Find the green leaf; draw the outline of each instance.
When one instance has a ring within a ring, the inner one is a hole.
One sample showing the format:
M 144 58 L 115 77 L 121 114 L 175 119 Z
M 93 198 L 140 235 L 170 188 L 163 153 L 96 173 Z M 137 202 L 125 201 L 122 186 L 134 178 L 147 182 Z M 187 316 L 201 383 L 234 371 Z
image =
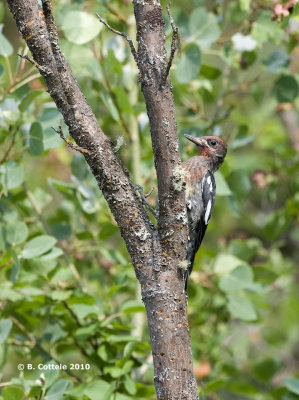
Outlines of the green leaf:
M 54 246 L 57 241 L 54 237 L 47 235 L 42 235 L 37 237 L 36 237 L 28 242 L 25 246 L 21 254 L 24 259 L 29 259 L 40 256 L 40 255 L 44 254 L 54 247 Z
M 93 305 L 81 304 L 74 304 L 70 306 L 79 319 L 82 319 L 90 315 L 98 315 L 100 314 L 100 310 L 97 306 Z
M 284 379 L 283 381 L 285 385 L 289 391 L 296 394 L 297 395 L 299 395 L 299 379 L 294 378 L 290 378 L 288 379 Z
M 235 149 L 246 146 L 251 143 L 255 140 L 255 135 L 251 135 L 253 136 L 243 137 L 237 138 L 233 140 L 230 144 L 230 149 Z
M 65 379 L 60 379 L 62 380 L 57 381 L 54 385 L 50 387 L 44 399 L 47 400 L 59 400 L 63 398 L 64 397 L 64 393 L 72 387 L 72 382 L 69 381 Z
M 259 362 L 254 365 L 253 372 L 256 377 L 264 382 L 266 382 L 270 381 L 273 376 L 279 371 L 281 364 L 281 363 L 274 359 L 269 359 L 269 358 Z
M 241 265 L 236 268 L 227 276 L 221 277 L 219 285 L 220 289 L 224 291 L 225 292 L 232 292 L 244 289 L 249 285 L 252 284 L 253 279 L 253 275 L 250 267 L 246 265 Z
M 239 0 L 240 4 L 240 9 L 243 11 L 247 11 L 251 8 L 250 7 L 251 0 Z
M 119 119 L 119 115 L 118 111 L 113 102 L 110 95 L 108 93 L 105 88 L 102 87 L 101 90 L 101 98 L 107 109 L 110 113 L 112 117 L 115 121 L 118 121 Z
M 285 51 L 277 50 L 272 52 L 271 52 L 267 59 L 262 62 L 266 65 L 269 72 L 278 72 L 276 71 L 283 67 L 287 67 L 289 63 L 289 59 L 288 55 Z
M 242 395 L 253 395 L 259 392 L 258 388 L 255 386 L 251 384 L 249 384 L 245 382 L 234 380 L 233 380 L 226 385 L 226 389 L 227 389 L 235 393 Z M 248 398 L 249 397 L 245 396 L 245 398 Z
M 2 22 L 4 17 L 5 11 L 4 4 L 2 3 L 0 3 L 0 22 Z
M 97 62 L 94 57 L 93 53 L 89 47 L 85 47 L 81 45 L 81 46 L 70 42 L 66 40 L 60 40 L 62 50 L 70 64 L 74 73 L 77 75 L 83 74 L 81 73 L 88 68 L 95 62 Z
M 72 227 L 71 224 L 66 221 L 61 221 L 50 225 L 52 233 L 58 240 L 62 240 L 67 238 L 71 235 L 72 231 Z
M 42 255 L 39 259 L 41 261 L 46 261 L 53 260 L 57 258 L 63 254 L 63 253 L 62 249 L 57 247 L 53 247 L 47 254 Z
M 136 300 L 128 300 L 122 304 L 121 308 L 120 308 L 122 312 L 127 313 L 145 312 L 145 309 L 144 304 Z
M 1 23 L 0 28 L 0 55 L 7 57 L 13 54 L 13 48 L 11 44 L 2 33 L 2 29 L 3 25 Z
M 114 359 L 114 355 L 112 351 L 110 346 L 106 343 L 104 343 L 100 345 L 97 351 L 98 356 L 104 361 L 109 362 L 113 361 Z
M 43 138 L 44 140 L 43 134 L 43 130 L 41 124 L 38 122 L 33 122 L 30 129 L 30 133 L 29 146 L 31 154 L 37 156 L 43 153 L 44 149 Z
M 20 269 L 21 264 L 19 259 L 16 253 L 14 251 L 13 256 L 14 262 L 12 268 L 11 267 L 10 277 L 10 281 L 15 284 L 17 282 Z
M 275 42 L 276 44 L 283 39 L 284 35 L 284 30 L 280 28 L 278 24 L 273 23 L 267 11 L 262 11 L 259 17 L 255 21 L 252 27 L 251 34 L 252 38 L 253 38 L 261 45 L 264 43 Z
M 129 375 L 126 375 L 124 381 L 124 385 L 127 392 L 131 395 L 135 395 L 137 390 L 135 382 L 133 381 Z
M 7 125 L 11 125 L 15 124 L 20 117 L 17 100 L 13 98 L 9 97 L 0 103 L 1 104 L 0 109 L 1 107 L 0 120 L 0 127 L 4 121 L 6 124 Z
M 108 366 L 104 367 L 104 373 L 106 374 L 110 374 L 112 378 L 116 379 L 124 375 L 122 368 L 115 366 Z
M 28 229 L 26 224 L 20 221 L 16 220 L 9 223 L 6 227 L 6 238 L 8 242 L 12 245 L 17 245 L 24 242 L 26 239 L 28 235 Z
M 123 113 L 129 114 L 133 114 L 134 111 L 131 105 L 128 95 L 124 90 L 122 87 L 118 87 L 113 90 L 113 91 L 116 97 L 117 103 Z
M 217 186 L 216 194 L 222 196 L 231 196 L 232 194 L 232 193 L 226 181 L 221 173 L 222 172 L 217 171 L 214 176 L 215 176 L 216 188 Z
M 138 345 L 138 343 L 136 342 L 130 342 L 128 343 L 127 343 L 124 349 L 123 355 L 125 358 L 129 358 Z
M 44 330 L 44 334 L 43 336 L 47 342 L 48 343 L 56 343 L 67 336 L 68 336 L 68 333 L 63 330 L 58 323 L 53 323 L 53 321 L 51 321 L 51 324 L 47 325 L 46 329 Z M 53 370 L 48 370 L 51 371 Z M 52 378 L 52 373 L 51 376 Z
M 239 169 L 238 170 L 234 170 L 228 177 L 227 179 L 229 186 L 239 201 L 240 201 L 244 200 L 247 196 L 251 189 L 251 184 L 247 171 Z
M 34 257 L 36 258 L 28 259 L 28 264 L 26 264 L 30 267 L 30 271 L 36 275 L 34 276 L 44 276 L 50 273 L 57 265 L 57 261 L 53 260 L 43 260 L 42 257 Z
M 99 400 L 99 393 L 100 395 L 101 400 L 110 400 L 110 398 L 113 392 L 115 387 L 114 383 L 110 384 L 102 380 L 98 380 L 98 381 L 93 382 L 88 385 L 87 389 L 84 390 L 84 394 L 90 398 L 92 400 Z
M 118 232 L 118 227 L 113 224 L 110 222 L 102 222 L 100 228 L 100 232 L 98 236 L 99 239 L 104 240 L 114 235 Z
M 285 394 L 282 398 L 282 400 L 299 400 L 299 395 L 297 395 L 292 393 L 289 393 Z
M 187 47 L 186 52 L 180 59 L 178 63 L 176 68 L 175 73 L 177 80 L 181 83 L 188 83 L 196 78 L 200 68 L 201 56 L 200 50 L 196 44 L 192 43 Z
M 284 234 L 290 225 L 292 221 L 292 216 L 287 213 L 285 209 L 282 209 L 277 211 L 270 214 L 266 223 L 264 230 L 264 232 L 269 241 L 273 241 L 277 240 L 280 236 Z
M 115 397 L 115 400 L 132 400 L 132 397 L 127 396 L 120 393 L 117 393 Z M 152 395 L 151 397 L 153 397 Z
M 205 392 L 207 393 L 211 392 L 215 392 L 224 387 L 226 383 L 227 382 L 223 379 L 215 379 L 208 383 L 205 387 Z
M 21 102 L 18 107 L 21 112 L 27 111 L 28 108 L 33 101 L 45 91 L 42 90 L 33 90 L 28 93 L 22 98 Z
M 15 386 L 8 386 L 3 389 L 2 394 L 4 400 L 21 400 L 23 399 L 25 394 L 23 390 L 19 387 Z M 0 40 L 1 42 L 1 37 Z
M 21 166 L 17 166 L 14 162 L 9 162 L 2 166 L 0 170 L 3 173 L 1 177 L 1 182 L 4 187 L 8 190 L 14 189 L 20 186 L 24 181 L 24 172 L 22 167 Z
M 102 27 L 101 23 L 97 18 L 90 14 L 80 11 L 70 11 L 66 13 L 63 19 L 63 22 L 61 27 L 66 37 L 69 41 L 79 45 L 86 43 L 90 41 L 97 36 L 100 31 Z
M 98 325 L 95 323 L 88 326 L 85 326 L 81 328 L 78 328 L 75 332 L 75 336 L 80 339 L 83 340 L 84 340 L 89 337 L 94 335 L 96 333 Z
M 293 76 L 281 76 L 275 83 L 273 89 L 275 95 L 279 103 L 288 102 L 293 102 L 296 98 L 298 96 L 299 90 L 299 86 L 296 80 Z
M 0 322 L 0 344 L 1 344 L 6 340 L 9 335 L 10 331 L 12 327 L 12 323 L 11 320 L 7 319 L 2 319 Z
M 257 315 L 255 310 L 252 304 L 249 300 L 244 297 L 239 295 L 240 294 L 233 293 L 228 296 L 229 303 L 228 304 L 228 308 L 232 315 L 242 320 L 247 321 L 254 321 L 257 319 Z
M 202 64 L 200 70 L 200 75 L 203 76 L 208 79 L 213 80 L 218 78 L 221 74 L 221 70 L 210 65 Z
M 109 342 L 113 343 L 126 342 L 138 341 L 138 338 L 134 336 L 128 335 L 110 335 L 109 338 Z
M 58 369 L 47 369 L 43 371 L 43 372 L 45 383 L 44 388 L 48 388 L 59 378 L 60 372 Z M 50 361 L 45 364 L 47 365 L 58 365 L 57 363 L 53 361 Z
M 244 264 L 244 261 L 234 256 L 233 255 L 220 253 L 217 257 L 214 267 L 215 272 L 219 274 L 227 273 L 233 270 L 237 267 Z
M 191 37 L 189 39 L 190 43 L 192 41 L 197 43 L 197 44 L 201 49 L 205 49 L 209 48 L 214 41 L 218 38 L 221 32 L 218 23 L 217 17 L 213 13 L 208 13 L 204 7 L 197 7 L 192 13 L 189 20 L 189 28 Z
M 76 184 L 62 181 L 54 179 L 49 178 L 48 181 L 49 185 L 54 188 L 58 191 L 64 194 L 71 194 L 73 195 L 77 187 Z
M 65 291 L 55 290 L 53 291 L 52 291 L 50 296 L 54 301 L 58 301 L 60 302 L 66 300 L 71 296 L 71 292 L 69 291 Z
M 72 173 L 77 177 L 79 181 L 83 181 L 88 176 L 89 170 L 88 170 L 86 162 L 82 154 L 75 154 L 72 159 L 71 164 Z
M 122 369 L 124 373 L 128 373 L 132 370 L 134 363 L 132 360 L 127 360 L 122 368 Z

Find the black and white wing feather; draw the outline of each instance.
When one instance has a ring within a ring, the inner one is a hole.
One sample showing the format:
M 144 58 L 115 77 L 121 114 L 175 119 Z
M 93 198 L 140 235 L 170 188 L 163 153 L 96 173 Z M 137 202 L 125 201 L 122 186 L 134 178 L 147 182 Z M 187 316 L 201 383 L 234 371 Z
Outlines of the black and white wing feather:
M 202 182 L 202 189 L 203 207 L 203 211 L 202 218 L 206 229 L 211 217 L 212 211 L 214 205 L 216 192 L 216 185 L 214 176 L 209 170 L 204 176 Z M 204 235 L 201 238 L 202 241 Z
M 212 211 L 214 205 L 216 192 L 216 185 L 214 176 L 209 170 L 204 176 L 201 183 L 201 190 L 196 192 L 197 196 L 200 192 L 201 199 L 191 198 L 187 204 L 189 211 L 189 244 L 187 252 L 189 264 L 186 273 L 185 281 L 187 285 L 188 276 L 191 274 L 194 262 L 195 256 L 201 244 L 211 217 Z

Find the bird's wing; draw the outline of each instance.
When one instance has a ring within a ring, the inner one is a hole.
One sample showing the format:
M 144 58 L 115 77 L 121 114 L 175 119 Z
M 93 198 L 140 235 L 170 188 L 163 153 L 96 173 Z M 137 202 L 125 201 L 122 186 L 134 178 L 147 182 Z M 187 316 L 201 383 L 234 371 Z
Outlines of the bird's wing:
M 216 192 L 216 185 L 214 176 L 209 170 L 204 176 L 202 182 L 202 201 L 203 199 L 201 217 L 198 221 L 197 232 L 197 239 L 195 249 L 195 254 L 198 250 L 204 237 L 205 233 L 211 217 L 212 211 L 214 205 Z
M 193 226 L 194 232 L 194 237 L 193 238 L 194 242 L 190 259 L 189 267 L 186 275 L 186 286 L 187 284 L 187 280 L 189 275 L 191 274 L 194 262 L 195 256 L 200 246 L 203 239 L 209 222 L 211 217 L 213 207 L 215 202 L 216 186 L 215 179 L 212 173 L 209 170 L 204 176 L 202 180 L 202 185 L 201 189 L 202 197 L 202 209 L 200 214 L 198 217 L 195 228 Z
M 209 170 L 204 176 L 202 182 L 202 188 L 203 206 L 203 210 L 202 217 L 205 227 L 206 228 L 210 220 L 212 211 L 214 205 L 216 192 L 216 185 L 214 176 Z M 204 236 L 202 236 L 201 241 L 203 237 Z

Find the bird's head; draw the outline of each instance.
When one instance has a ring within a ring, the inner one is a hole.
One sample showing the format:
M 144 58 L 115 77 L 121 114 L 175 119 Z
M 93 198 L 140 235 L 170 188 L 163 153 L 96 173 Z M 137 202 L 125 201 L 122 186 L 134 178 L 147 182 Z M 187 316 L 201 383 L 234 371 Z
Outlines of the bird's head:
M 219 137 L 211 136 L 196 137 L 189 135 L 185 135 L 186 138 L 192 142 L 197 145 L 198 151 L 198 155 L 203 157 L 207 157 L 207 160 L 210 160 L 214 171 L 218 169 L 224 160 L 227 152 L 227 145 L 225 141 Z

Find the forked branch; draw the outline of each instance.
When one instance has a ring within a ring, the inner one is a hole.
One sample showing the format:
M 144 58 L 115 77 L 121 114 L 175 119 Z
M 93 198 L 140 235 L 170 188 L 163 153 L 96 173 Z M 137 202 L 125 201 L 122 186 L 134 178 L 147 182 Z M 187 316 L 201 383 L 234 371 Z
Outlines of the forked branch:
M 96 15 L 100 22 L 106 26 L 109 30 L 115 34 L 123 37 L 128 43 L 130 47 L 132 55 L 133 55 L 134 59 L 138 66 L 138 62 L 137 53 L 132 40 L 128 36 L 125 32 L 121 32 L 113 28 L 97 13 L 96 14 Z
M 172 65 L 177 48 L 180 48 L 180 40 L 178 32 L 178 28 L 176 26 L 172 15 L 170 9 L 171 4 L 171 0 L 169 0 L 169 2 L 167 6 L 166 7 L 171 25 L 173 33 L 172 34 L 171 50 L 170 55 L 165 72 L 162 79 L 162 85 L 165 85 L 166 80 L 168 76 L 170 69 Z

